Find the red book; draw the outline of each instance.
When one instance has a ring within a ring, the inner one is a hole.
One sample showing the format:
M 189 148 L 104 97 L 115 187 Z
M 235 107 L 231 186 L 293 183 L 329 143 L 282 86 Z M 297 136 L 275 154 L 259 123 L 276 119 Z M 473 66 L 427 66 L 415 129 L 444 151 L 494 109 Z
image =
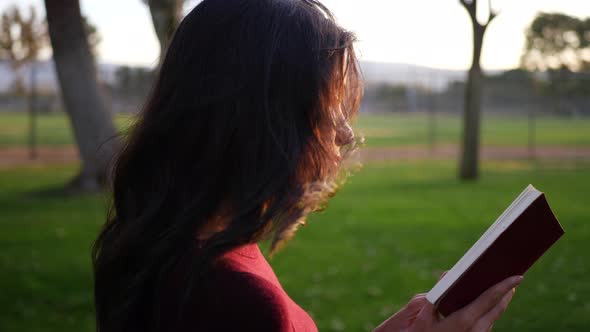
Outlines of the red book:
M 551 210 L 543 193 L 529 185 L 512 203 L 496 221 L 452 268 L 432 289 L 426 296 L 429 301 L 437 306 L 438 310 L 443 316 L 447 316 L 467 305 L 492 286 L 511 276 L 524 274 L 565 232 Z

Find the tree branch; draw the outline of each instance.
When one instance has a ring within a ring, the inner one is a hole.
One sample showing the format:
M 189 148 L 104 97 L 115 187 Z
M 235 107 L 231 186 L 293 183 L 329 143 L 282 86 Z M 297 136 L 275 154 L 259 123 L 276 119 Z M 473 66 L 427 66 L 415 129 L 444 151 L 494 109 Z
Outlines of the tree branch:
M 471 19 L 476 21 L 476 11 L 477 1 L 475 0 L 471 0 L 470 2 L 467 0 L 459 0 L 459 1 L 468 12 L 471 18 Z
M 461 4 L 467 11 L 468 12 L 473 25 L 478 28 L 482 28 L 483 27 L 477 20 L 476 14 L 477 10 L 477 0 L 470 0 L 472 1 L 466 0 L 458 0 Z
M 477 19 L 476 12 L 477 14 L 477 4 L 478 0 L 459 0 L 460 4 L 466 9 L 470 17 L 473 24 L 476 28 L 485 30 L 490 23 L 499 13 L 499 11 L 494 11 L 492 7 L 492 1 L 488 0 L 489 14 L 487 22 L 482 25 Z
M 484 25 L 486 28 L 494 18 L 498 16 L 499 12 L 500 11 L 494 11 L 492 7 L 492 1 L 490 0 L 488 0 L 489 14 L 487 22 Z

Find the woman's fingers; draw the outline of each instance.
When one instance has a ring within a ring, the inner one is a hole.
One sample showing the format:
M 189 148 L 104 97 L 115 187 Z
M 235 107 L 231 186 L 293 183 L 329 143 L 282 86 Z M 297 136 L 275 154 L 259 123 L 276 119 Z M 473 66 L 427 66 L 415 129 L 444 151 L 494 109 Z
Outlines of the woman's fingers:
M 403 309 L 407 314 L 408 316 L 412 316 L 415 317 L 422 309 L 424 305 L 428 302 L 426 298 L 426 294 L 419 294 L 415 296 L 414 296 Z
M 428 302 L 426 298 L 426 294 L 416 294 L 410 301 L 401 311 L 406 318 L 408 323 L 408 326 L 412 324 L 422 309 Z
M 421 311 L 423 306 L 428 302 L 426 299 L 426 294 L 417 294 L 401 309 L 396 313 L 377 327 L 373 332 L 390 331 L 405 331 L 411 326 L 419 312 Z
M 515 277 L 508 278 L 492 287 L 485 292 L 470 304 L 464 308 L 454 313 L 440 323 L 454 328 L 456 330 L 468 330 L 475 325 L 478 320 L 485 315 L 503 300 L 504 296 L 512 289 L 516 287 L 523 280 L 522 276 L 513 276 Z
M 456 313 L 473 319 L 477 319 L 485 314 L 500 302 L 506 293 L 513 288 L 515 288 L 523 280 L 522 276 L 514 276 L 503 281 L 490 288 L 465 308 Z
M 434 325 L 438 322 L 438 313 L 433 304 L 427 301 L 426 302 L 422 309 L 418 314 L 413 323 L 412 327 L 412 331 L 430 331 Z
M 501 301 L 480 319 L 476 323 L 471 332 L 485 332 L 490 331 L 493 325 L 501 316 L 505 312 L 515 293 L 515 289 L 513 288 L 505 294 Z

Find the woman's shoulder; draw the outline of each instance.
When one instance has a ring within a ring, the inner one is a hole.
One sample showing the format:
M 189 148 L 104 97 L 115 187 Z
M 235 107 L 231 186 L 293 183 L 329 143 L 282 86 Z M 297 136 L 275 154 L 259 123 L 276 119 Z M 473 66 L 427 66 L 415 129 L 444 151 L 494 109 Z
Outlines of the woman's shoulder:
M 256 245 L 250 245 L 234 249 L 218 258 L 209 268 L 193 291 L 190 302 L 190 314 L 185 316 L 178 331 L 193 331 L 197 330 L 216 331 L 318 331 L 311 317 L 293 301 L 283 289 L 274 272 Z M 175 313 L 173 308 L 164 304 L 163 310 L 171 315 Z M 173 282 L 171 287 L 179 287 L 179 283 Z
M 284 292 L 281 287 L 265 276 L 254 272 L 241 270 L 224 264 L 213 269 L 210 276 L 208 283 L 211 289 L 215 289 L 217 294 L 225 294 L 231 297 L 236 297 L 239 295 L 246 295 L 251 300 L 257 300 L 279 304 L 284 302 Z
M 272 331 L 291 331 L 288 302 L 282 289 L 271 281 L 255 273 L 237 270 L 226 265 L 220 265 L 213 270 L 208 281 L 207 294 L 202 299 L 207 303 L 200 303 L 200 307 L 207 307 L 208 315 L 214 316 L 222 312 L 224 317 L 217 317 L 220 319 L 227 318 L 222 324 L 228 328 L 235 327 L 241 330 Z

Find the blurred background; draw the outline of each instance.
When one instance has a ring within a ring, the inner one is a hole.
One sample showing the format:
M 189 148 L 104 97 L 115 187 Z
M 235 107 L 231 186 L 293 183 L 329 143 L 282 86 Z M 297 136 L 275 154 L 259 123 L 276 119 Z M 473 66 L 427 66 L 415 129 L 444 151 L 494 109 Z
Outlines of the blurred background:
M 544 192 L 567 233 L 528 273 L 511 306 L 494 329 L 498 331 L 590 331 L 590 257 L 590 41 L 590 3 L 577 0 L 446 0 L 398 1 L 376 0 L 323 0 L 344 27 L 357 33 L 357 48 L 365 81 L 365 97 L 354 127 L 366 140 L 360 155 L 364 168 L 354 174 L 326 211 L 312 216 L 309 224 L 271 262 L 289 295 L 312 315 L 321 331 L 370 331 L 409 300 L 413 294 L 429 291 L 442 271 L 450 268 L 529 182 Z M 106 215 L 110 195 L 104 190 L 106 165 L 119 145 L 112 138 L 130 126 L 149 92 L 161 54 L 180 19 L 201 1 L 192 0 L 0 0 L 0 331 L 92 331 L 94 327 L 90 247 Z

